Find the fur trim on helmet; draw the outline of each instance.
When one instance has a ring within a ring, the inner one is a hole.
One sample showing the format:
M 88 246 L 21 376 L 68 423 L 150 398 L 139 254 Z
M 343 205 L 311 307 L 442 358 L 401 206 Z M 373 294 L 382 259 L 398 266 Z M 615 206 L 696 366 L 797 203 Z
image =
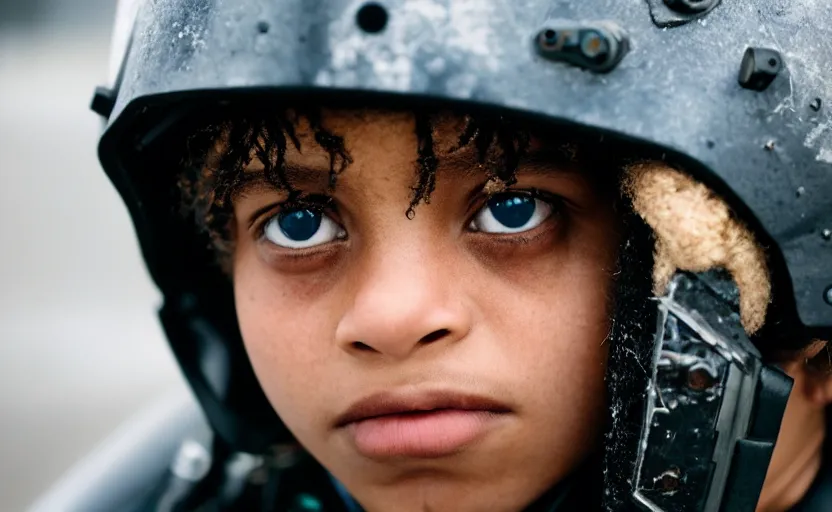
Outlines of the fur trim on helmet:
M 730 273 L 738 288 L 741 322 L 749 335 L 756 333 L 763 327 L 772 294 L 771 278 L 764 249 L 745 225 L 739 221 L 725 202 L 706 186 L 662 162 L 641 162 L 626 168 L 622 181 L 624 241 L 619 258 L 609 352 L 607 386 L 609 413 L 604 445 L 603 476 L 604 482 L 603 509 L 609 512 L 639 510 L 630 499 L 631 483 L 643 416 L 644 395 L 651 362 L 656 323 L 656 305 L 651 298 L 663 294 L 670 279 L 676 271 L 702 272 L 713 269 L 723 269 Z M 799 352 L 783 352 L 783 359 L 802 357 L 809 362 L 814 359 L 828 359 L 827 342 L 816 340 L 802 347 Z
M 730 273 L 740 292 L 740 312 L 743 325 L 749 336 L 762 328 L 771 296 L 771 281 L 764 251 L 748 228 L 734 216 L 725 202 L 704 185 L 660 162 L 648 162 L 631 166 L 627 171 L 623 185 L 625 194 L 631 199 L 634 209 L 654 231 L 656 237 L 655 262 L 653 273 L 654 294 L 661 295 L 676 270 L 701 272 L 722 267 Z

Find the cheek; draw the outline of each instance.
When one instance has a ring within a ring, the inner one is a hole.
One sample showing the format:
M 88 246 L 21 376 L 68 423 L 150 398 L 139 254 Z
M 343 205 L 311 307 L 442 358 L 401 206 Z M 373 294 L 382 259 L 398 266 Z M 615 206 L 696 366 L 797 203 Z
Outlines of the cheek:
M 514 367 L 521 370 L 530 387 L 528 392 L 542 411 L 585 406 L 590 409 L 603 403 L 603 378 L 606 366 L 607 352 L 606 338 L 610 328 L 608 290 L 611 279 L 605 270 L 592 271 L 566 266 L 555 272 L 540 272 L 526 280 L 516 281 L 493 300 L 486 315 L 494 319 L 493 326 L 498 338 L 512 342 L 503 344 L 500 356 L 513 363 Z M 577 416 L 565 414 L 564 418 Z
M 575 443 L 594 442 L 606 403 L 604 381 L 608 348 L 606 341 L 610 325 L 611 297 L 617 242 L 612 221 L 596 221 L 577 226 L 545 254 L 521 262 L 508 259 L 468 280 L 484 284 L 471 292 L 480 296 L 481 315 L 497 341 L 490 364 L 504 367 L 506 372 L 519 372 L 523 377 L 518 382 L 540 427 L 550 432 L 557 430 Z M 546 424 L 559 426 L 555 430 Z
M 329 308 L 320 302 L 327 287 L 318 275 L 314 282 L 300 282 L 280 276 L 266 267 L 253 255 L 236 257 L 234 269 L 234 288 L 237 313 L 242 337 L 254 370 L 267 397 L 289 427 L 306 424 L 314 411 L 303 404 L 326 403 L 326 397 L 322 396 L 323 390 L 310 386 L 308 382 L 319 382 L 329 365 L 327 360 L 333 351 L 327 349 L 334 328 L 328 314 Z

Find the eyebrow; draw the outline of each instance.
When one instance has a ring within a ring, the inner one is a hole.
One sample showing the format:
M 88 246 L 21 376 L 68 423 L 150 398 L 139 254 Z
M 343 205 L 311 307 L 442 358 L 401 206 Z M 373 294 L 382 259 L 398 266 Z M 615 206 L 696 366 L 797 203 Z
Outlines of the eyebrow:
M 576 162 L 569 159 L 561 150 L 549 147 L 531 150 L 519 158 L 516 172 L 528 176 L 549 176 L 558 175 L 579 178 L 587 178 L 580 170 Z M 487 175 L 487 171 L 482 167 L 476 155 L 466 148 L 439 156 L 438 172 L 449 173 L 461 179 Z M 329 185 L 330 168 L 287 162 L 284 168 L 284 175 L 288 183 L 294 188 L 301 189 L 317 187 L 324 189 Z M 258 192 L 275 191 L 286 192 L 286 189 L 282 189 L 266 179 L 265 171 L 258 162 L 253 170 L 245 169 L 241 182 L 234 195 L 238 196 Z
M 330 168 L 297 164 L 290 164 L 286 162 L 284 169 L 284 176 L 287 182 L 294 188 L 303 189 L 312 186 L 325 188 L 329 185 Z M 234 192 L 235 197 L 258 192 L 288 192 L 287 188 L 283 189 L 266 179 L 265 170 L 262 166 L 255 164 L 253 169 L 246 169 L 242 174 L 241 182 Z
M 544 147 L 532 150 L 524 154 L 519 158 L 515 172 L 525 175 L 574 175 L 578 177 L 583 175 L 577 162 L 571 159 L 559 148 Z M 487 172 L 481 165 L 477 155 L 469 150 L 464 151 L 456 151 L 438 157 L 439 163 L 437 170 L 452 173 L 459 177 L 465 178 L 476 175 L 481 175 Z

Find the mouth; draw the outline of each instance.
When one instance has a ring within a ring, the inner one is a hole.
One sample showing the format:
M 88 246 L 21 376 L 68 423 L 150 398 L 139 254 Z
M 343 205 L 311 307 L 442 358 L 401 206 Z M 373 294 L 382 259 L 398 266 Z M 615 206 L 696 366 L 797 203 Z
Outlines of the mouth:
M 497 426 L 512 410 L 506 405 L 486 397 L 446 391 L 409 394 L 387 392 L 373 395 L 358 401 L 337 419 L 335 425 L 336 429 L 345 431 L 358 452 L 370 458 L 379 459 L 395 457 L 435 458 L 451 455 L 476 442 Z

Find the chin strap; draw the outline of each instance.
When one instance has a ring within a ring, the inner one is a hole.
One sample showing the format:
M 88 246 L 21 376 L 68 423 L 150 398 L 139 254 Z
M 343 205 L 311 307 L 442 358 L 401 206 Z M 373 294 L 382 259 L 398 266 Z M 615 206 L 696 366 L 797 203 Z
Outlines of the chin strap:
M 699 274 L 680 273 L 674 276 L 665 296 L 658 298 L 658 320 L 644 417 L 632 481 L 632 498 L 642 509 L 654 512 L 753 512 L 761 490 L 792 385 L 791 379 L 776 367 L 763 365 L 758 351 L 746 336 L 737 311 L 738 292 L 725 272 L 712 271 Z

